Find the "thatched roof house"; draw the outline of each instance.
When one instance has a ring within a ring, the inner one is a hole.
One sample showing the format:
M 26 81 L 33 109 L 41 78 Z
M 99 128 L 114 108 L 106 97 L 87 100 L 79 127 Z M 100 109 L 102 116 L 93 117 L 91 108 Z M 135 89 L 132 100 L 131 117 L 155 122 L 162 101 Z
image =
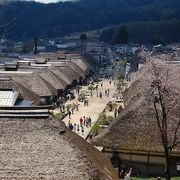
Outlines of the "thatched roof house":
M 82 57 L 77 59 L 73 59 L 70 61 L 76 64 L 80 67 L 81 67 L 81 70 L 82 68 L 85 72 L 90 68 L 91 68 L 90 64 L 83 58 Z
M 15 83 L 18 90 L 23 97 L 27 97 L 24 99 L 26 99 L 30 100 L 34 102 L 34 104 L 49 104 L 52 97 L 52 93 L 51 92 L 43 81 L 37 74 L 38 73 L 34 73 L 30 75 L 17 75 L 12 77 L 12 81 Z
M 60 78 L 62 78 L 60 79 L 64 82 L 64 86 L 65 84 L 66 86 L 71 84 L 71 80 L 70 82 L 69 79 L 66 74 L 64 74 L 61 70 L 61 68 L 57 68 L 60 66 L 54 66 L 54 65 L 47 68 L 53 73 Z
M 121 166 L 133 167 L 133 169 L 137 171 L 137 173 L 144 175 L 156 175 L 163 175 L 164 169 L 165 158 L 164 157 L 164 151 L 161 138 L 153 108 L 152 106 L 149 106 L 148 102 L 141 96 L 127 105 L 118 116 L 115 121 L 112 122 L 109 127 L 97 136 L 93 141 L 93 145 L 104 147 L 103 152 L 112 155 L 117 152 Z M 178 172 L 177 171 L 176 166 L 180 161 L 180 144 L 177 147 L 173 149 L 172 155 L 171 168 L 171 174 L 176 176 Z M 177 125 L 177 117 L 170 116 L 169 119 L 168 129 L 169 143 L 172 143 L 173 141 L 175 129 Z M 177 108 L 178 115 L 180 111 L 179 105 Z M 178 132 L 178 138 L 180 138 L 180 132 Z
M 11 81 L 11 77 L 6 76 L 2 77 L 4 76 L 0 76 L 0 90 L 14 90 L 12 89 L 16 90 L 16 88 L 15 84 Z
M 24 73 L 19 73 L 19 71 L 15 72 L 11 72 L 7 73 L 1 72 L 0 77 L 0 89 L 3 90 L 17 90 L 25 100 L 33 101 L 33 104 L 36 105 L 42 104 L 42 105 L 46 104 L 50 104 L 51 101 L 53 97 L 61 94 L 61 92 L 65 90 L 67 86 L 72 84 L 74 81 L 79 80 L 80 75 L 72 69 L 67 66 L 51 66 L 47 68 L 38 68 L 34 69 L 34 73 L 25 73 L 30 71 L 28 70 L 30 69 L 22 69 Z
M 63 74 L 64 74 L 64 75 L 69 83 L 70 84 L 74 83 L 72 82 L 78 80 L 79 80 L 80 76 L 79 73 L 78 73 L 69 67 L 67 66 L 56 66 L 57 69 Z
M 0 77 L 0 90 L 3 91 L 16 91 L 20 93 L 21 99 L 32 101 L 34 105 L 38 105 L 43 104 L 41 105 L 48 104 L 49 104 L 50 101 L 52 96 L 52 92 L 50 91 L 48 87 L 45 83 L 37 74 L 38 73 L 28 74 L 18 74 L 14 73 L 16 74 L 1 74 Z
M 35 105 L 44 104 L 49 104 L 54 96 L 61 95 L 63 91 L 72 86 L 76 86 L 78 81 L 80 83 L 87 74 L 88 65 L 84 61 L 78 54 L 79 59 L 65 60 L 57 60 L 53 61 L 49 60 L 48 64 L 42 64 L 46 58 L 37 58 L 38 64 L 33 63 L 26 65 L 26 63 L 19 67 L 18 71 L 6 71 L 2 70 L 0 73 L 0 77 L 10 77 L 10 80 L 1 82 L 0 86 L 1 89 L 7 89 L 9 86 L 9 90 L 17 90 L 21 94 L 23 98 L 32 101 Z M 48 56 L 55 57 L 59 54 L 57 53 L 49 53 Z M 22 61 L 22 63 L 24 62 L 26 61 Z
M 85 77 L 86 75 L 86 71 L 85 71 L 79 66 L 75 63 L 70 61 L 68 62 L 66 62 L 62 65 L 70 67 L 71 69 L 77 73 L 82 77 Z
M 156 118 L 155 116 L 153 104 L 149 100 L 147 94 L 149 90 L 149 82 L 143 81 L 136 79 L 132 84 L 130 88 L 125 91 L 124 96 L 125 103 L 125 107 L 115 120 L 111 123 L 109 127 L 101 133 L 93 140 L 93 144 L 95 145 L 104 147 L 104 152 L 110 154 L 117 152 L 119 156 L 121 163 L 133 167 L 139 171 L 145 173 L 155 175 L 159 174 L 163 174 L 165 161 L 164 156 L 164 150 Z M 177 100 L 175 104 L 171 107 L 168 118 L 168 140 L 171 144 L 173 141 L 175 129 L 179 120 L 180 116 L 180 109 L 179 88 L 178 83 L 173 83 L 171 87 L 173 90 L 167 98 L 171 97 L 170 101 Z M 172 154 L 171 171 L 172 175 L 177 175 L 176 165 L 180 160 L 180 144 L 177 147 L 173 149 Z M 174 74 L 170 77 L 175 81 L 179 81 L 176 74 Z M 180 130 L 177 135 L 178 139 L 180 139 Z M 171 77 L 174 76 L 175 78 Z
M 46 69 L 42 69 L 38 74 L 38 75 L 45 83 L 49 89 L 51 91 L 52 95 L 59 95 L 60 93 L 60 91 L 62 91 L 66 88 L 67 84 L 60 78 L 62 77 L 59 77 L 55 74 L 48 68 L 44 68 Z
M 102 146 L 106 148 L 124 150 L 132 151 L 151 152 L 158 152 L 162 153 L 164 151 L 162 146 L 161 139 L 154 112 L 153 107 L 148 104 L 142 96 L 137 100 L 135 100 L 128 105 L 124 109 L 117 118 L 107 129 L 94 140 L 96 145 Z M 169 130 L 170 141 L 173 139 L 174 133 L 175 124 L 172 123 L 176 121 L 172 116 Z M 174 153 L 180 153 L 180 146 L 176 148 L 178 149 L 174 149 Z
M 90 179 L 99 180 L 114 180 L 119 179 L 114 171 L 110 162 L 97 150 L 81 138 L 71 131 L 65 128 L 64 122 L 59 122 L 51 116 L 50 117 L 37 119 L 31 118 L 0 118 L 0 140 L 1 144 L 0 149 L 1 156 L 0 171 L 0 179 L 55 179 L 68 180 L 72 179 L 77 180 L 86 180 Z

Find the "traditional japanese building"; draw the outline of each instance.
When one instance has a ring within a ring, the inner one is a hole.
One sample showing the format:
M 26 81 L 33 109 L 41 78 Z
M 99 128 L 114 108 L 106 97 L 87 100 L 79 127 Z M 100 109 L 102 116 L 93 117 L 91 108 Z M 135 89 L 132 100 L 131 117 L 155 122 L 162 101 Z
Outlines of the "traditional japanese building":
M 19 93 L 23 99 L 28 100 L 26 101 L 31 101 L 33 105 L 47 105 L 51 104 L 54 97 L 64 96 L 66 91 L 77 86 L 78 84 L 83 83 L 87 76 L 89 72 L 88 73 L 89 66 L 81 56 L 75 54 L 67 55 L 67 58 L 63 59 L 58 59 L 60 53 L 50 53 L 48 54 L 44 54 L 49 56 L 49 58 L 42 57 L 29 60 L 15 60 L 11 63 L 8 63 L 8 70 L 6 65 L 1 64 L 0 69 L 0 77 L 5 78 L 10 78 L 5 84 L 13 84 L 13 86 L 10 90 L 16 89 Z M 0 79 L 1 87 L 2 91 L 6 89 L 3 85 L 5 82 Z
M 103 152 L 109 156 L 113 161 L 115 166 L 117 166 L 121 169 L 128 167 L 132 167 L 137 176 L 152 176 L 163 175 L 165 166 L 165 158 L 163 145 L 162 143 L 160 131 L 158 127 L 157 120 L 155 116 L 154 108 L 152 104 L 148 101 L 147 92 L 149 91 L 149 87 L 148 81 L 142 81 L 138 79 L 133 82 L 129 88 L 125 91 L 124 96 L 125 107 L 112 124 L 105 130 L 96 137 L 93 141 L 94 145 L 103 147 Z M 171 69 L 169 65 L 169 72 L 171 75 L 170 80 L 174 81 L 174 85 L 170 86 L 173 90 L 168 98 L 171 97 L 167 103 L 176 102 L 171 108 L 168 115 L 168 140 L 171 145 L 174 139 L 174 134 L 178 124 L 180 116 L 180 104 L 179 91 L 180 93 L 179 84 L 179 74 L 177 74 L 177 68 L 171 67 Z M 180 145 L 178 144 L 174 149 L 173 147 L 171 162 L 171 175 L 174 176 L 179 175 L 178 165 L 180 164 Z M 177 135 L 177 139 L 180 139 L 180 132 L 178 129 Z
M 49 111 L 45 109 L 25 108 L 23 109 L 10 109 L 6 110 L 0 109 L 0 140 L 1 144 L 0 149 L 1 156 L 0 171 L 0 179 L 55 179 L 68 180 L 66 179 L 83 180 L 91 179 L 94 180 L 117 180 L 119 179 L 110 162 L 104 155 L 77 135 L 65 127 L 65 124 L 61 121 L 59 121 L 47 112 Z M 5 117 L 4 113 L 8 114 L 10 116 Z

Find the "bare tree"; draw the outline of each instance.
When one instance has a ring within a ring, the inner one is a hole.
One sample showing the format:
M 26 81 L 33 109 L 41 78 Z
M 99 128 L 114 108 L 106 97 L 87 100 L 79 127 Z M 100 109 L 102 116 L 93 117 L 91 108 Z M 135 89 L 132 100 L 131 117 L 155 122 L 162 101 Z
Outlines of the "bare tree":
M 149 53 L 146 59 L 146 68 L 141 73 L 141 78 L 149 84 L 149 89 L 147 94 L 148 98 L 153 105 L 155 116 L 157 121 L 157 125 L 159 130 L 162 143 L 164 151 L 166 161 L 165 168 L 165 175 L 167 180 L 171 180 L 170 165 L 171 155 L 173 151 L 180 143 L 180 100 L 179 75 L 180 70 L 178 65 L 169 65 L 166 60 L 172 59 L 170 55 L 159 55 L 156 57 Z M 175 111 L 177 113 L 176 118 L 174 115 Z M 147 53 L 142 53 L 143 55 L 146 54 L 147 56 Z M 173 118 L 173 123 L 172 121 Z
M 173 93 L 166 83 L 164 84 L 161 79 L 159 75 L 159 73 L 154 65 L 153 66 L 155 78 L 151 85 L 152 89 L 151 90 L 151 95 L 153 99 L 153 104 L 156 118 L 158 126 L 160 133 L 163 146 L 165 154 L 166 162 L 166 167 L 165 171 L 166 177 L 167 180 L 170 180 L 170 160 L 172 151 L 180 142 L 178 138 L 177 134 L 179 130 L 180 124 L 180 119 L 176 122 L 176 126 L 174 130 L 174 135 L 173 139 L 171 143 L 169 142 L 168 133 L 168 125 L 169 121 L 168 118 L 168 114 L 171 110 L 172 106 L 169 106 L 167 100 L 169 96 L 170 93 Z M 166 77 L 168 82 L 169 76 L 169 72 L 167 69 L 167 75 Z
M 13 23 L 16 19 L 16 17 L 14 17 L 14 18 L 10 20 L 10 21 L 5 24 L 0 24 L 0 28 L 3 28 L 4 30 L 4 32 L 2 36 L 2 40 L 3 40 L 7 39 L 5 38 L 7 31 L 7 27 Z

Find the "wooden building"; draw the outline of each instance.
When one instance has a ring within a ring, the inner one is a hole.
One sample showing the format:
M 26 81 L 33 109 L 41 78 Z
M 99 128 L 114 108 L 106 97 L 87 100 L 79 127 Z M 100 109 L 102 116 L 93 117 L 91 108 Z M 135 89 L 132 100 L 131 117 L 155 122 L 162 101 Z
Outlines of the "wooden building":
M 47 105 L 51 104 L 53 99 L 59 96 L 64 96 L 65 92 L 70 89 L 76 87 L 78 84 L 83 82 L 86 78 L 88 74 L 88 70 L 89 66 L 84 59 L 78 58 L 80 56 L 71 55 L 71 60 L 53 60 L 50 58 L 56 56 L 59 54 L 53 53 L 49 54 L 46 54 L 50 57 L 47 63 L 45 58 L 36 58 L 36 60 L 39 60 L 38 63 L 34 60 L 30 61 L 26 65 L 27 61 L 21 61 L 16 63 L 20 65 L 18 69 L 9 70 L 5 71 L 1 66 L 0 77 L 5 77 L 9 76 L 10 78 L 9 82 L 13 85 L 25 100 L 33 101 L 33 105 Z M 77 59 L 72 58 L 75 56 Z
M 0 149 L 1 158 L 0 169 L 0 179 L 57 179 L 66 180 L 70 179 L 79 180 L 85 180 L 89 179 L 94 180 L 117 180 L 119 179 L 110 162 L 104 155 L 77 135 L 68 129 L 62 121 L 58 121 L 54 116 L 48 114 L 48 110 L 44 109 L 28 108 L 20 109 L 8 110 L 4 110 L 0 109 L 0 140 L 1 144 Z M 4 113 L 10 114 L 10 117 L 4 117 Z
M 154 108 L 152 104 L 150 104 L 146 95 L 149 90 L 150 86 L 148 81 L 141 81 L 140 79 L 136 79 L 129 88 L 125 91 L 124 96 L 125 107 L 122 111 L 109 127 L 97 136 L 93 141 L 94 145 L 103 147 L 103 152 L 107 154 L 114 162 L 119 168 L 132 167 L 137 174 L 135 175 L 144 176 L 159 176 L 163 175 L 165 166 L 165 160 L 164 149 L 162 144 L 161 135 L 158 126 L 154 111 Z M 169 73 L 172 74 L 169 80 L 174 82 L 172 86 L 172 90 L 171 95 L 168 96 L 168 101 L 169 103 L 176 101 L 176 102 L 171 108 L 169 112 L 168 119 L 168 138 L 169 143 L 173 143 L 174 133 L 176 128 L 180 117 L 180 99 L 179 78 L 178 78 L 180 74 L 176 73 L 178 68 L 172 67 L 171 69 L 169 66 Z M 178 171 L 177 167 L 180 163 L 180 143 L 178 146 L 174 148 L 172 152 L 171 165 L 171 175 L 173 176 L 180 175 L 180 171 Z M 177 138 L 180 139 L 180 131 L 177 131 Z

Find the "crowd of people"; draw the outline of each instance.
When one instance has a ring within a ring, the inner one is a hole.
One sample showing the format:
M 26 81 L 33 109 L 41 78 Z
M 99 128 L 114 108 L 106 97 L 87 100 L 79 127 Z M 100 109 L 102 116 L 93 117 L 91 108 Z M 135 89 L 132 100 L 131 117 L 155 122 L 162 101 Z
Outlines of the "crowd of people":
M 71 123 L 74 122 L 72 116 L 74 113 L 74 111 L 79 111 L 79 103 L 75 103 L 67 104 L 65 106 L 65 101 L 61 101 L 63 100 L 59 98 L 56 102 L 55 105 L 58 109 L 59 107 L 60 112 L 67 114 L 69 121 L 68 125 L 67 126 L 69 129 L 77 133 L 77 134 L 81 134 L 84 135 L 84 131 L 86 127 L 87 128 L 91 127 L 92 123 L 92 120 L 90 116 L 87 117 L 83 116 L 79 118 L 79 122 L 75 121 L 77 123 Z M 114 86 L 117 85 L 110 80 L 109 81 L 109 87 L 103 89 L 106 89 L 102 91 L 99 87 L 99 85 L 96 85 L 92 83 L 91 82 L 88 90 L 90 90 L 90 93 L 88 92 L 89 93 L 88 97 L 87 97 L 85 93 L 81 93 L 85 91 L 80 91 L 81 87 L 77 87 L 74 92 L 79 97 L 81 96 L 79 95 L 83 95 L 81 99 L 80 98 L 77 99 L 81 102 L 83 102 L 84 106 L 89 106 L 89 99 L 87 98 L 89 97 L 93 98 L 93 94 L 97 94 L 97 97 L 101 99 L 110 97 L 110 85 L 111 87 L 113 83 Z M 114 111 L 114 117 L 116 117 L 118 115 L 119 111 L 119 109 L 115 108 Z M 100 84 L 100 88 L 101 87 L 105 86 L 102 81 Z M 113 105 L 112 104 L 112 102 L 110 102 L 109 106 Z M 71 99 L 67 98 L 71 101 L 68 102 L 72 102 Z M 72 90 L 71 93 L 73 93 Z
M 79 120 L 79 124 L 74 123 L 73 125 L 69 119 L 68 128 L 78 134 L 81 133 L 82 133 L 83 136 L 84 134 L 84 128 L 86 127 L 87 128 L 91 127 L 92 120 L 90 116 L 86 117 L 86 116 L 81 117 Z

